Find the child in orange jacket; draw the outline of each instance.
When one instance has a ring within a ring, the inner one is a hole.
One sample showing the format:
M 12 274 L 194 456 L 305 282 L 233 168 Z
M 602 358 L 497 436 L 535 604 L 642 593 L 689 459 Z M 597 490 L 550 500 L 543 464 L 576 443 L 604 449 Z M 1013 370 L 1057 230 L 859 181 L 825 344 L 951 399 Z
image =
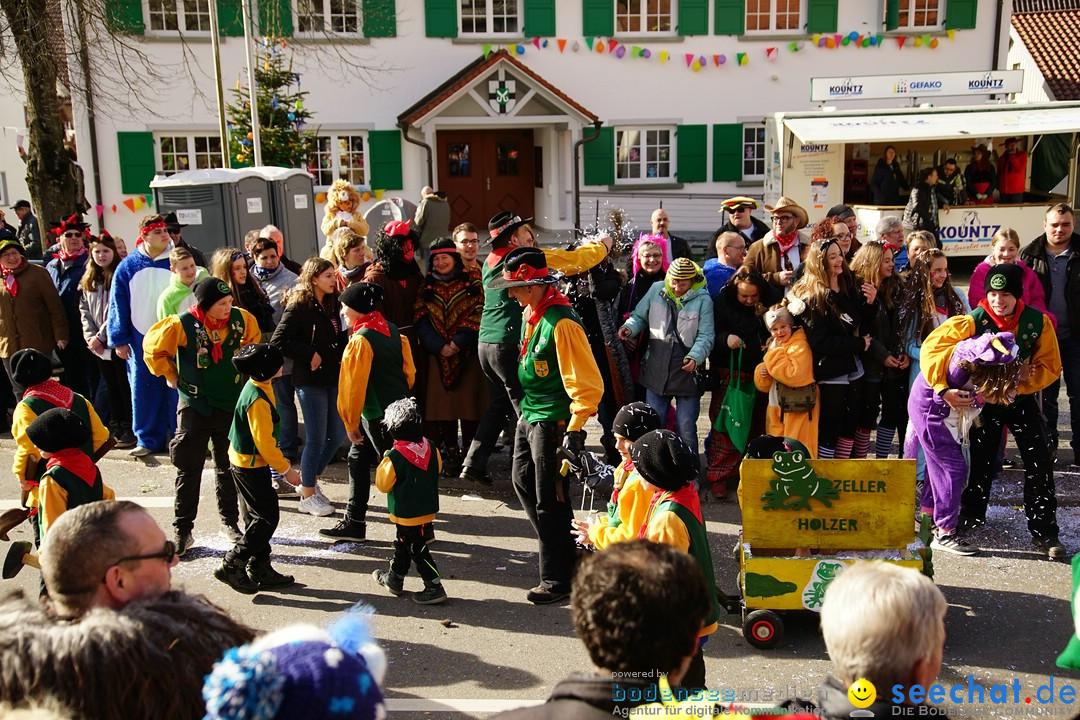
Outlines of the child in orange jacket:
M 795 326 L 794 317 L 784 304 L 773 307 L 765 313 L 765 321 L 772 337 L 765 353 L 763 362 L 758 365 L 754 374 L 755 384 L 759 390 L 769 394 L 766 422 L 768 435 L 794 438 L 810 449 L 811 457 L 815 457 L 818 441 L 818 421 L 814 412 L 820 400 L 817 388 L 813 390 L 813 407 L 805 412 L 781 407 L 780 384 L 792 388 L 803 388 L 814 383 L 812 352 L 803 329 Z

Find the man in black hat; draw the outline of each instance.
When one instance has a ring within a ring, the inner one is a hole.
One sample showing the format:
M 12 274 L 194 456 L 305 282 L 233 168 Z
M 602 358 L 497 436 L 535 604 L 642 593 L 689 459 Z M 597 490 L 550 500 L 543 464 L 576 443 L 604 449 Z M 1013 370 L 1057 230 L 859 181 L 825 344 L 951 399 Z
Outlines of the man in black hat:
M 557 602 L 568 596 L 576 554 L 573 540 L 568 530 L 573 518 L 568 479 L 559 473 L 555 453 L 560 443 L 575 456 L 585 450 L 585 421 L 596 412 L 603 392 L 603 381 L 580 320 L 565 296 L 554 286 L 558 279 L 550 273 L 543 250 L 523 247 L 506 254 L 502 276 L 491 280 L 486 288 L 505 291 L 525 310 L 517 375 L 523 394 L 520 400 L 521 413 L 516 432 L 512 469 L 513 487 L 540 541 L 539 566 L 541 583 L 526 594 L 531 603 L 542 604 Z
M 197 302 L 182 313 L 165 317 L 149 329 L 142 343 L 144 360 L 152 375 L 165 377 L 169 386 L 179 391 L 176 432 L 169 445 L 170 457 L 177 470 L 175 506 L 176 551 L 182 557 L 193 544 L 192 531 L 198 508 L 200 483 L 208 442 L 211 443 L 216 476 L 216 493 L 219 515 L 227 537 L 235 543 L 242 536 L 238 528 L 237 488 L 230 473 L 229 452 L 229 434 L 233 413 L 245 380 L 231 363 L 239 347 L 259 342 L 261 335 L 257 321 L 248 311 L 235 307 L 229 286 L 217 278 L 205 277 L 191 287 Z
M 182 229 L 187 226 L 179 222 L 176 212 L 172 211 L 164 215 L 166 225 L 166 229 L 172 241 L 175 248 L 185 248 L 190 252 L 198 267 L 208 267 L 206 261 L 205 256 L 196 248 L 185 241 L 182 236 Z
M 533 218 L 523 218 L 510 211 L 504 211 L 495 215 L 488 224 L 490 252 L 482 268 L 485 298 L 478 339 L 478 358 L 488 382 L 491 404 L 481 419 L 475 437 L 468 450 L 460 477 L 489 486 L 492 482 L 486 471 L 487 461 L 494 448 L 499 435 L 509 419 L 519 417 L 522 392 L 517 373 L 518 348 L 521 331 L 521 310 L 504 289 L 492 289 L 489 284 L 494 279 L 502 277 L 504 261 L 508 253 L 525 243 L 528 230 L 522 230 Z M 583 273 L 603 261 L 611 247 L 611 239 L 605 237 L 601 241 L 584 243 L 571 250 L 545 249 L 540 251 L 552 269 L 570 275 Z
M 42 259 L 42 248 L 39 222 L 32 212 L 30 203 L 26 200 L 18 200 L 12 208 L 20 222 L 16 239 L 25 247 L 28 259 Z

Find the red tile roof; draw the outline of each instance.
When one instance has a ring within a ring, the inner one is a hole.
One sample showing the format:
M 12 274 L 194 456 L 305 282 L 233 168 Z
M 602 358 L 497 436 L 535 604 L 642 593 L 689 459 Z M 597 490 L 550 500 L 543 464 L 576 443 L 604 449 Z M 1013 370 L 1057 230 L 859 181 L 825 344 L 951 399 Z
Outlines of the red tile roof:
M 1075 3 L 1061 3 L 1057 9 L 1023 12 L 1017 8 L 1011 19 L 1012 25 L 1044 77 L 1053 100 L 1080 100 L 1080 10 Z
M 501 60 L 509 63 L 518 71 L 534 81 L 585 117 L 590 122 L 596 122 L 599 118 L 504 50 L 499 50 L 468 65 L 400 115 L 397 120 L 412 125 L 464 88 L 474 82 L 483 74 Z

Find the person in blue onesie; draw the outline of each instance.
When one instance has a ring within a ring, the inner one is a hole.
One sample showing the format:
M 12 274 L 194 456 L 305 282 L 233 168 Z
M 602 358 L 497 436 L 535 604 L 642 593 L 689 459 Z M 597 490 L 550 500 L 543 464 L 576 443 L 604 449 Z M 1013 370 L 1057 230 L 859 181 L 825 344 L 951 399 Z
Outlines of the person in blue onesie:
M 127 362 L 128 378 L 132 389 L 133 429 L 138 444 L 129 454 L 141 457 L 165 450 L 167 434 L 175 424 L 176 392 L 168 388 L 165 378 L 153 376 L 143 361 L 143 336 L 157 320 L 156 311 L 158 298 L 171 282 L 169 255 L 173 247 L 163 216 L 154 214 L 142 218 L 135 250 L 122 260 L 114 274 L 110 295 L 107 331 L 109 346 L 115 349 L 116 355 Z

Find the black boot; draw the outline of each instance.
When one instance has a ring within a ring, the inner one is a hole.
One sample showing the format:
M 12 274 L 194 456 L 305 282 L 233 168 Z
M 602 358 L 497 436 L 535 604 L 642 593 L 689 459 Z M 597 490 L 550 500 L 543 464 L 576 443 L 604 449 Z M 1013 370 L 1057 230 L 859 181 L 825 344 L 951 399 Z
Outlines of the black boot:
M 462 472 L 462 458 L 460 450 L 455 446 L 449 446 L 442 451 L 442 477 L 455 478 Z
M 259 585 L 250 578 L 242 561 L 232 558 L 227 554 L 222 563 L 214 572 L 214 576 L 231 587 L 238 592 L 245 594 L 253 594 L 259 591 Z
M 266 558 L 253 558 L 247 562 L 247 573 L 251 580 L 257 584 L 260 590 L 264 590 L 287 587 L 295 583 L 294 576 L 280 573 L 271 566 L 269 558 Z

